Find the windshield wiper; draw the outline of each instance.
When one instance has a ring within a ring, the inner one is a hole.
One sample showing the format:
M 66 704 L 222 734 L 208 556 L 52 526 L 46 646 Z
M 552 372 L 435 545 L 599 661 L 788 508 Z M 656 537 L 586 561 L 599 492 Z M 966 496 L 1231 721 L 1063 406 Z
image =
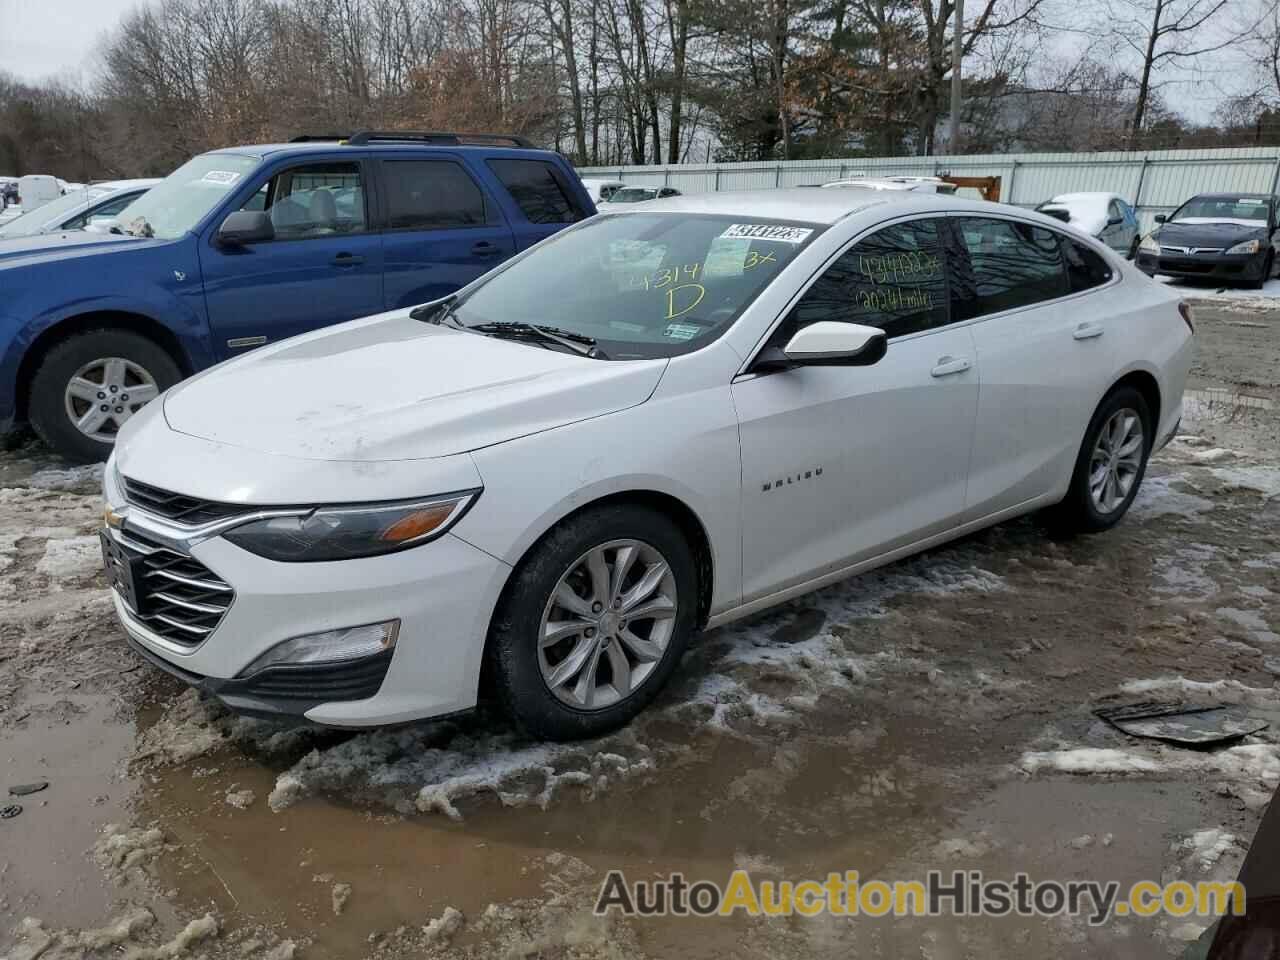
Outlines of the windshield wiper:
M 546 342 L 556 343 L 569 349 L 580 355 L 601 359 L 607 359 L 596 347 L 596 339 L 590 336 L 558 328 L 541 326 L 522 321 L 499 321 L 470 325 L 465 328 L 478 332 L 498 336 L 509 336 L 523 339 L 531 336 Z
M 415 320 L 440 325 L 446 324 L 457 329 L 468 329 L 454 315 L 454 310 L 457 304 L 457 295 L 452 295 L 442 300 L 419 306 L 410 312 L 410 317 Z

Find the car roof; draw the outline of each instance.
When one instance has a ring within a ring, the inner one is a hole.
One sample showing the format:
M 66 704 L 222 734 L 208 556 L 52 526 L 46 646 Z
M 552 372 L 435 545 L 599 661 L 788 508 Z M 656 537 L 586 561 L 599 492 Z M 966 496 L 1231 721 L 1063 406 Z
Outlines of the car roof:
M 275 143 L 235 146 L 208 151 L 208 154 L 232 154 L 262 158 L 274 155 L 295 153 L 300 155 L 357 150 L 380 152 L 402 152 L 406 150 L 429 152 L 479 151 L 498 156 L 527 157 L 531 155 L 559 157 L 554 151 L 535 148 L 481 144 L 430 144 L 407 141 L 392 141 L 355 145 L 346 145 L 336 140 L 312 141 L 303 142 Z
M 149 187 L 161 182 L 159 178 L 141 178 L 137 179 L 130 179 L 98 182 L 87 185 L 86 189 L 103 188 L 114 190 L 125 190 L 143 187 Z
M 754 217 L 770 220 L 788 220 L 824 224 L 832 224 L 871 209 L 892 204 L 893 213 L 942 212 L 1005 213 L 1060 226 L 1060 222 L 1017 208 L 992 202 L 962 199 L 951 195 L 900 190 L 891 191 L 852 186 L 847 188 L 828 190 L 799 187 L 689 194 L 651 200 L 633 212 L 637 214 L 667 212 L 734 216 L 744 220 Z
M 1068 202 L 1074 200 L 1096 200 L 1104 198 L 1108 200 L 1114 199 L 1123 200 L 1124 198 L 1115 193 L 1099 191 L 1091 192 L 1086 191 L 1084 192 L 1077 192 L 1057 194 L 1048 203 Z

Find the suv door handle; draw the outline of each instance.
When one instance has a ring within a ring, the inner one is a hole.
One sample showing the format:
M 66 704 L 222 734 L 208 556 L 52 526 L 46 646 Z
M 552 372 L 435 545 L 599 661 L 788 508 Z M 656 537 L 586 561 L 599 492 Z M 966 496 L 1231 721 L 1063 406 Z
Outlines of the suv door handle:
M 501 248 L 487 241 L 482 241 L 473 245 L 471 249 L 472 254 L 478 256 L 493 256 L 498 255 L 502 252 Z
M 358 265 L 363 263 L 365 258 L 362 256 L 353 255 L 348 253 L 339 253 L 333 258 L 332 263 L 337 266 L 342 267 Z
M 938 378 L 965 372 L 971 368 L 971 362 L 966 358 L 945 356 L 938 359 L 937 364 L 931 369 L 931 376 Z
M 1103 335 L 1104 331 L 1104 327 L 1101 323 L 1094 321 L 1087 321 L 1079 324 L 1075 329 L 1073 333 L 1073 338 L 1077 340 L 1084 340 L 1098 337 Z

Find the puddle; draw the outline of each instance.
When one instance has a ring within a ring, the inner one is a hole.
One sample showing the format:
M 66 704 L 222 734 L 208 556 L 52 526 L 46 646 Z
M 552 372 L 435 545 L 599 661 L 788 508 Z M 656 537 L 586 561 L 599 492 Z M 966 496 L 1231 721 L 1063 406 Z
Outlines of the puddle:
M 133 724 L 119 722 L 114 698 L 72 695 L 26 702 L 21 709 L 32 714 L 17 727 L 0 731 L 0 803 L 18 802 L 25 809 L 17 818 L 0 821 L 0 908 L 11 916 L 39 915 L 60 926 L 96 925 L 108 912 L 114 895 L 100 871 L 86 869 L 86 856 L 106 824 L 129 819 L 128 801 L 139 789 L 139 782 L 125 773 L 122 764 L 132 751 L 135 732 Z M 49 788 L 26 797 L 7 797 L 11 785 L 47 780 Z

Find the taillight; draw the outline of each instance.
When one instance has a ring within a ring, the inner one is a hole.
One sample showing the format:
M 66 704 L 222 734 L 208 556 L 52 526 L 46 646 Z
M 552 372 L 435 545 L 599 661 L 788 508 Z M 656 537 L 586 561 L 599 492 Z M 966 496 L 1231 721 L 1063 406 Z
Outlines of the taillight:
M 1191 308 L 1185 301 L 1180 301 L 1178 305 L 1178 311 L 1193 336 L 1195 333 Z

